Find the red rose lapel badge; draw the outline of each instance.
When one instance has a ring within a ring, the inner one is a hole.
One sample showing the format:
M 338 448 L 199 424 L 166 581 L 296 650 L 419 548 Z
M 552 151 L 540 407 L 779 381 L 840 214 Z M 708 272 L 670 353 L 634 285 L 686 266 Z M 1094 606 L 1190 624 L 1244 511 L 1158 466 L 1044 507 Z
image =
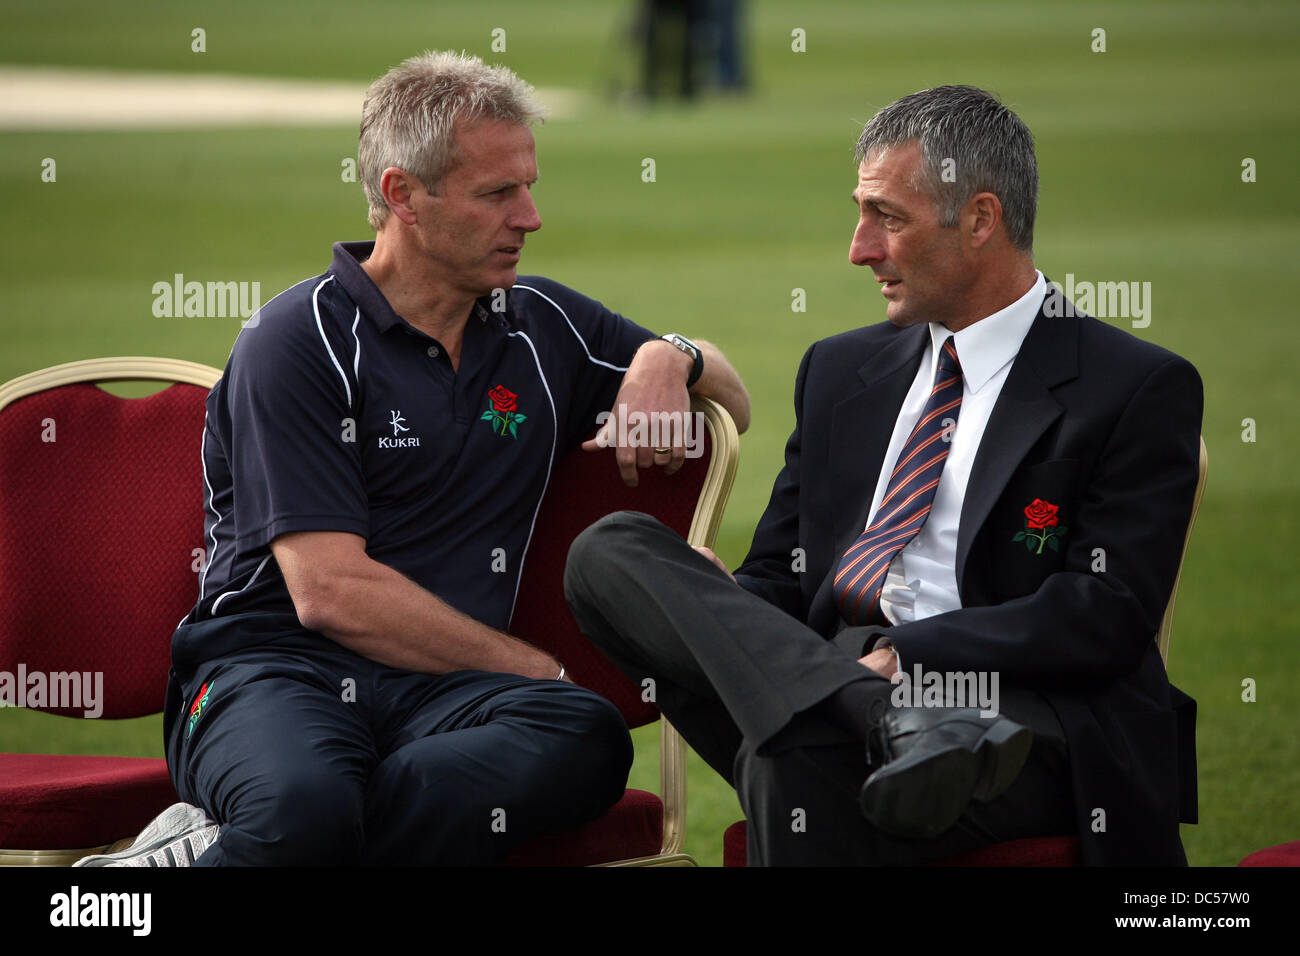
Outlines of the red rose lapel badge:
M 1064 538 L 1069 529 L 1059 525 L 1058 514 L 1059 506 L 1037 498 L 1024 509 L 1025 528 L 1013 537 L 1012 541 L 1024 541 L 1026 548 L 1036 554 L 1041 554 L 1045 544 L 1055 551 L 1059 551 L 1059 539 Z

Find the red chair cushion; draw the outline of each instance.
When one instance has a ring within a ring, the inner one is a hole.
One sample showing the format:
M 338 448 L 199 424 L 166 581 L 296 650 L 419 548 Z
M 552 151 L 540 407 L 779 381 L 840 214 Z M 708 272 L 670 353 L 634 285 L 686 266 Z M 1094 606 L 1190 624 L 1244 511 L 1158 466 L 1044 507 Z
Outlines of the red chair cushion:
M 1247 867 L 1295 867 L 1300 866 L 1300 841 L 1296 841 L 1255 851 L 1241 860 L 1238 866 Z
M 659 467 L 642 471 L 637 487 L 628 487 L 620 480 L 611 449 L 589 454 L 578 448 L 568 453 L 555 467 L 540 509 L 525 561 L 510 632 L 559 658 L 576 682 L 603 695 L 617 706 L 631 728 L 654 721 L 658 716 L 657 708 L 641 699 L 642 688 L 625 677 L 581 634 L 564 598 L 563 573 L 570 544 L 582 530 L 609 513 L 631 509 L 652 514 L 684 537 L 688 534 L 713 448 L 705 432 L 702 457 L 687 459 L 678 473 L 668 478 Z
M 1069 867 L 1082 865 L 1078 836 L 1053 836 L 1019 839 L 985 846 L 927 865 L 947 867 Z
M 165 808 L 178 801 L 164 760 L 150 758 L 0 753 L 0 847 L 7 849 L 38 850 L 77 849 L 104 845 L 137 833 Z
M 747 821 L 741 820 L 728 827 L 724 833 L 723 844 L 723 867 L 745 867 L 747 863 Z
M 0 670 L 14 671 L 21 662 L 29 672 L 102 672 L 104 718 L 136 717 L 161 711 L 164 700 L 171 634 L 198 597 L 194 549 L 203 548 L 200 453 L 206 389 L 178 383 L 148 397 L 124 400 L 90 384 L 73 384 L 21 398 L 0 412 L 0 629 Z M 86 708 L 41 708 L 81 718 Z M 45 441 L 52 426 L 54 441 Z
M 584 866 L 658 854 L 662 846 L 663 807 L 659 797 L 645 791 L 628 789 L 621 800 L 602 817 L 574 831 L 541 837 L 515 849 L 504 862 L 509 866 Z
M 1039 867 L 1065 867 L 1082 865 L 1078 838 L 1073 836 L 1019 839 L 990 845 L 929 864 L 933 866 L 958 867 L 1012 866 Z M 724 866 L 745 866 L 747 858 L 746 844 L 747 834 L 746 821 L 741 820 L 727 828 L 724 834 L 723 846 Z

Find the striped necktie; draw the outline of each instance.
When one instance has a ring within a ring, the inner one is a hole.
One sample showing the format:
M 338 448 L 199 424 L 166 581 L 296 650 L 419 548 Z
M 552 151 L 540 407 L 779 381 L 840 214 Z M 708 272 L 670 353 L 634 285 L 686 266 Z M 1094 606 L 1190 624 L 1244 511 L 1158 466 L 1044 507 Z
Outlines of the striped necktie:
M 920 530 L 929 515 L 950 447 L 951 434 L 959 413 L 963 391 L 961 370 L 953 336 L 949 336 L 941 348 L 934 384 L 919 421 L 906 440 L 873 521 L 846 552 L 838 566 L 832 589 L 841 616 L 851 625 L 888 622 L 880 608 L 880 597 L 890 563 Z

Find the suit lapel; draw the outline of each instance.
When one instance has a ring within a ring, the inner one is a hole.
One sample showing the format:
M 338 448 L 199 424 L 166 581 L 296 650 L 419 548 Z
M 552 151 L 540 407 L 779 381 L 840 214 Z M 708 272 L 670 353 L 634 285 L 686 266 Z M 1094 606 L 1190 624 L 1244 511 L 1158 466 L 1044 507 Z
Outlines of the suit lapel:
M 832 408 L 832 438 L 840 447 L 832 450 L 830 458 L 834 468 L 834 488 L 839 489 L 846 507 L 837 513 L 835 524 L 835 563 L 864 528 L 879 475 L 899 411 L 915 376 L 921 355 L 929 341 L 928 326 L 920 325 L 902 330 L 857 371 L 864 387 Z
M 957 580 L 960 590 L 972 542 L 1012 476 L 1034 444 L 1064 410 L 1051 393 L 1052 388 L 1077 376 L 1078 320 L 1073 317 L 1049 317 L 1040 311 L 1021 346 L 988 421 L 970 473 L 961 514 L 956 555 Z

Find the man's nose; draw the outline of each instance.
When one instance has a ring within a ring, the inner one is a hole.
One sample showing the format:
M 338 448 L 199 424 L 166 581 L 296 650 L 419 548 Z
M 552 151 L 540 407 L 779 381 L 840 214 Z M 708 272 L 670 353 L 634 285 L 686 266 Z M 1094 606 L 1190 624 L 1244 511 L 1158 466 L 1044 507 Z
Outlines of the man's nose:
M 522 200 L 512 220 L 511 225 L 526 232 L 531 232 L 540 229 L 542 222 L 536 205 L 530 192 L 525 189 L 522 193 Z
M 884 256 L 884 251 L 878 230 L 865 220 L 861 220 L 854 232 L 850 247 L 849 260 L 855 265 L 866 265 L 883 260 Z

